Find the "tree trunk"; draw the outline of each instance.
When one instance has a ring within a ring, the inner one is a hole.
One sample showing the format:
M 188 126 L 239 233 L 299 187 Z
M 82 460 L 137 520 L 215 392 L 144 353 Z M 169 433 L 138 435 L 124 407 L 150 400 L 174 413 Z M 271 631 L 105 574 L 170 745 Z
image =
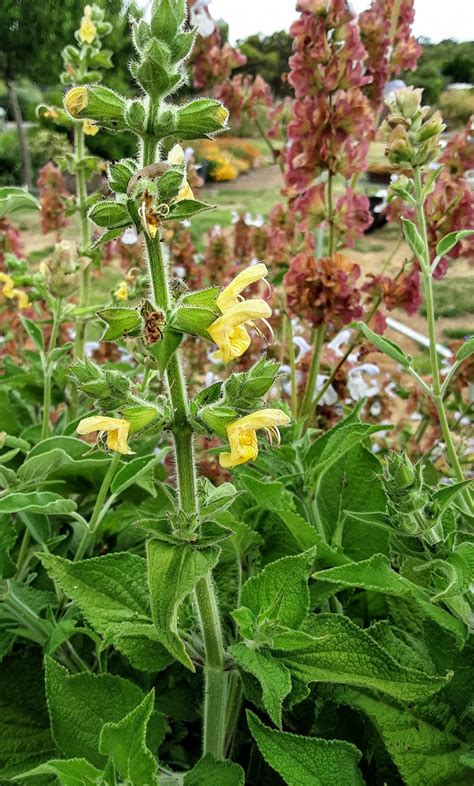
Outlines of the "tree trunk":
M 21 110 L 16 93 L 13 79 L 7 79 L 6 82 L 11 107 L 14 119 L 17 126 L 19 141 L 23 164 L 23 180 L 30 190 L 32 186 L 32 169 L 30 152 L 28 147 Z

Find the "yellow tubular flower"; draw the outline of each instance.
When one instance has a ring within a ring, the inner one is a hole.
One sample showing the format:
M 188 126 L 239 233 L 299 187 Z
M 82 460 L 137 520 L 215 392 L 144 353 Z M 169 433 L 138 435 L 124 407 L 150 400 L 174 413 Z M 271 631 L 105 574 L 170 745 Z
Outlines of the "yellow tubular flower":
M 123 281 L 119 284 L 119 285 L 114 294 L 117 299 L 121 301 L 125 301 L 128 300 L 128 295 L 129 295 L 127 282 Z
M 179 144 L 175 144 L 168 154 L 167 159 L 167 163 L 172 166 L 179 166 L 186 167 L 185 154 L 183 149 Z M 192 190 L 186 178 L 185 178 L 182 186 L 175 200 L 173 201 L 178 202 L 187 199 L 194 200 L 195 198 Z
M 15 283 L 12 277 L 7 274 L 3 272 L 0 272 L 0 282 L 3 282 L 4 284 L 2 291 L 3 296 L 8 299 L 12 299 L 14 296 L 14 289 Z
M 220 465 L 224 468 L 232 468 L 256 458 L 258 454 L 258 444 L 256 432 L 259 429 L 264 429 L 271 442 L 274 437 L 279 445 L 280 437 L 278 427 L 289 425 L 290 417 L 279 409 L 263 409 L 232 422 L 226 429 L 231 451 L 227 453 L 221 453 L 219 457 Z
M 265 264 L 259 264 L 247 268 L 239 273 L 233 280 L 219 295 L 216 301 L 217 305 L 222 312 L 222 316 L 217 318 L 208 329 L 209 335 L 219 348 L 214 357 L 227 363 L 243 354 L 249 347 L 251 340 L 245 325 L 252 325 L 254 319 L 266 319 L 270 317 L 272 312 L 267 302 L 261 299 L 240 300 L 240 293 L 249 285 L 265 278 L 268 272 Z
M 94 136 L 100 131 L 100 127 L 95 122 L 88 120 L 83 120 L 83 130 L 84 134 L 90 136 Z
M 87 88 L 83 87 L 73 87 L 66 95 L 64 99 L 64 105 L 71 116 L 75 117 L 88 105 L 88 97 Z
M 17 298 L 18 303 L 18 307 L 22 310 L 26 309 L 30 306 L 30 302 L 27 293 L 16 288 L 12 290 L 12 295 Z
M 129 447 L 127 441 L 130 428 L 130 424 L 127 420 L 102 416 L 92 416 L 81 420 L 76 429 L 78 434 L 83 435 L 98 431 L 102 433 L 107 433 L 107 447 L 112 450 L 125 455 L 130 455 L 134 453 Z
M 85 12 L 82 18 L 79 33 L 80 40 L 84 43 L 91 44 L 94 40 L 97 34 L 97 29 L 91 17 L 92 10 L 90 5 L 87 5 L 84 10 Z

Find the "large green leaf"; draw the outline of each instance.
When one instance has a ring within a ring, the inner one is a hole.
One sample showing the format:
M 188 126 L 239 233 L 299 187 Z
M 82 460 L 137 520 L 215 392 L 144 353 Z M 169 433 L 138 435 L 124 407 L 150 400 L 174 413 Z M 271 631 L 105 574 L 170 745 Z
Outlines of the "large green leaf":
M 4 515 L 0 517 L 0 579 L 11 577 L 15 571 L 15 565 L 10 556 L 10 553 L 17 539 L 17 531 L 11 516 Z
M 230 652 L 242 669 L 255 677 L 261 685 L 263 704 L 270 718 L 277 726 L 281 727 L 282 720 L 281 716 L 283 700 L 290 694 L 292 687 L 290 671 L 284 665 L 264 650 L 260 650 L 248 647 L 244 643 L 239 643 L 230 647 Z
M 154 706 L 154 691 L 152 690 L 135 709 L 130 712 L 121 720 L 115 723 L 111 722 L 105 724 L 102 730 L 100 738 L 100 752 L 105 755 L 110 756 L 120 776 L 135 786 L 154 786 L 158 783 L 157 772 L 157 762 L 147 745 L 146 738 L 147 728 Z
M 403 667 L 365 630 L 361 629 L 346 616 L 335 614 L 321 614 L 312 617 L 305 627 L 305 631 L 283 631 L 273 636 L 272 652 L 290 671 L 302 683 L 324 682 L 364 687 L 379 691 L 401 701 L 415 701 L 427 698 L 445 686 L 448 678 L 426 674 L 419 670 Z
M 102 775 L 102 770 L 97 769 L 84 758 L 74 758 L 70 759 L 52 759 L 27 772 L 21 773 L 21 778 L 37 777 L 43 775 L 56 775 L 61 786 L 95 786 L 99 783 L 99 779 Z
M 16 513 L 22 511 L 28 511 L 34 513 L 39 513 L 45 515 L 66 515 L 71 513 L 76 510 L 76 503 L 72 500 L 65 499 L 58 494 L 51 492 L 34 492 L 25 493 L 15 493 L 9 494 L 0 499 L 0 514 L 5 513 Z
M 71 436 L 55 436 L 41 442 L 34 446 L 30 452 L 27 461 L 32 462 L 34 458 L 39 466 L 47 468 L 48 457 L 52 452 L 57 456 L 61 455 L 61 461 L 57 463 L 53 471 L 48 471 L 48 475 L 58 479 L 66 478 L 75 480 L 83 478 L 94 484 L 100 483 L 110 464 L 110 457 L 101 451 L 91 452 L 91 446 L 83 441 Z
M 153 539 L 147 543 L 148 575 L 152 615 L 160 641 L 170 654 L 193 672 L 195 669 L 178 632 L 178 615 L 180 607 L 186 598 L 193 591 L 200 580 L 205 578 L 216 564 L 219 556 L 219 547 L 212 546 L 201 550 L 187 543 L 176 545 Z
M 335 695 L 341 703 L 346 704 L 368 716 L 382 738 L 385 746 L 398 768 L 406 786 L 472 786 L 473 780 L 472 770 L 461 763 L 460 756 L 468 751 L 468 746 L 454 735 L 427 722 L 412 711 L 393 706 L 380 699 L 371 697 L 348 688 L 336 689 Z
M 24 189 L 19 187 L 5 186 L 0 188 L 0 219 L 18 210 L 24 210 L 39 209 L 39 203 L 35 197 Z
M 363 786 L 364 781 L 357 766 L 361 756 L 360 751 L 352 744 L 339 740 L 329 740 L 312 737 L 305 737 L 272 729 L 266 726 L 251 712 L 247 710 L 247 720 L 251 733 L 267 763 L 280 774 L 288 786 Z
M 242 606 L 249 608 L 256 617 L 268 617 L 286 627 L 297 628 L 302 624 L 308 613 L 310 600 L 308 586 L 308 580 L 315 557 L 315 549 L 311 549 L 301 555 L 285 557 L 266 566 L 257 576 L 249 578 L 242 588 L 241 599 Z
M 317 581 L 333 583 L 341 588 L 350 587 L 356 587 L 398 598 L 406 597 L 418 606 L 426 616 L 456 637 L 460 645 L 464 643 L 467 633 L 466 626 L 459 620 L 442 608 L 430 602 L 430 596 L 428 592 L 393 570 L 389 560 L 385 555 L 378 554 L 366 560 L 317 572 L 314 577 Z
M 105 766 L 107 759 L 99 751 L 100 734 L 105 724 L 116 723 L 122 719 L 142 702 L 144 694 L 135 684 L 121 677 L 110 674 L 94 674 L 87 672 L 70 675 L 65 669 L 50 658 L 45 660 L 46 668 L 46 689 L 53 736 L 63 755 L 67 757 L 83 757 L 99 768 Z
M 11 778 L 57 755 L 58 751 L 51 734 L 44 689 L 42 661 L 30 652 L 23 652 L 5 660 L 0 667 L 0 778 L 4 779 Z
M 93 628 L 111 644 L 128 657 L 134 666 L 145 671 L 160 671 L 170 663 L 171 658 L 159 642 L 151 618 L 147 587 L 146 562 L 141 557 L 128 553 L 116 553 L 75 563 L 50 554 L 42 555 L 42 560 L 51 577 L 58 583 L 66 594 L 73 599 Z
M 184 777 L 184 786 L 244 786 L 244 773 L 241 767 L 237 764 L 230 761 L 219 761 L 210 754 L 206 754 Z

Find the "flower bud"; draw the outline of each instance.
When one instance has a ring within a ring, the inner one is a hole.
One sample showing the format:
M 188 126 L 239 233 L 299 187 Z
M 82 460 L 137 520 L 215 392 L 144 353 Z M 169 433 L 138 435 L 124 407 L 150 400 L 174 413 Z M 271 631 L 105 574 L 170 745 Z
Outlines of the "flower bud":
M 232 405 L 248 408 L 250 410 L 254 409 L 260 399 L 267 393 L 274 383 L 279 370 L 279 364 L 262 358 L 253 366 L 249 370 L 231 375 L 224 384 L 225 398 L 226 402 Z
M 202 98 L 193 101 L 177 110 L 177 133 L 184 139 L 194 139 L 208 134 L 212 134 L 220 132 L 226 129 L 229 115 L 228 110 L 224 107 L 222 103 L 214 99 Z
M 84 119 L 95 120 L 101 125 L 114 128 L 118 126 L 123 127 L 124 123 L 124 113 L 126 100 L 108 88 L 98 85 L 86 85 L 88 86 L 75 87 L 68 91 L 64 99 L 64 106 L 67 112 L 75 119 Z
M 436 111 L 431 117 L 430 119 L 423 123 L 416 135 L 417 142 L 425 142 L 434 138 L 442 133 L 446 127 L 439 111 Z
M 223 439 L 227 439 L 227 434 L 226 430 L 227 426 L 238 418 L 238 413 L 234 408 L 220 404 L 211 404 L 200 409 L 198 413 L 198 418 L 205 426 L 208 431 L 215 434 Z
M 159 420 L 164 420 L 163 414 L 157 407 L 149 405 L 143 405 L 141 406 L 133 406 L 121 408 L 121 414 L 130 424 L 130 434 L 136 433 L 145 429 L 153 423 L 157 424 Z
M 119 161 L 108 165 L 108 170 L 107 174 L 110 188 L 117 193 L 127 193 L 127 190 L 130 180 L 136 172 L 136 163 L 131 159 L 123 159 Z
M 172 0 L 154 0 L 152 10 L 151 23 L 150 23 L 152 35 L 160 38 L 167 43 L 171 43 L 177 33 L 179 25 L 184 21 L 177 18 Z
M 89 258 L 84 258 L 78 259 L 74 249 L 68 241 L 63 241 L 56 245 L 51 256 L 42 261 L 40 265 L 40 272 L 43 276 L 45 284 L 51 294 L 60 297 L 67 297 L 77 290 L 80 279 L 80 270 L 90 263 Z
M 141 100 L 137 99 L 136 100 L 128 101 L 124 111 L 124 121 L 126 126 L 131 130 L 137 133 L 142 133 L 145 127 L 146 117 L 145 108 Z
M 100 341 L 113 341 L 125 335 L 130 336 L 136 336 L 140 334 L 143 326 L 143 321 L 137 309 L 128 307 L 109 307 L 98 312 L 98 316 L 107 324 L 107 328 L 101 337 Z
M 88 214 L 90 219 L 98 226 L 102 228 L 125 227 L 131 223 L 131 219 L 126 206 L 112 200 L 101 200 L 93 205 L 90 209 Z
M 416 477 L 416 473 L 415 468 L 408 457 L 406 453 L 393 453 L 388 454 L 387 461 L 387 479 L 393 482 L 397 489 L 406 489 L 414 484 Z

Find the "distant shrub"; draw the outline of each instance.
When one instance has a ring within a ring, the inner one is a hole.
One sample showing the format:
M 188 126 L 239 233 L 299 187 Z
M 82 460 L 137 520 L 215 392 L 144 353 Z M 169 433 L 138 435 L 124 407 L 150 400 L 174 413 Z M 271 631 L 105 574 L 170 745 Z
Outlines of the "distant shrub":
M 209 162 L 208 175 L 211 180 L 220 181 L 234 180 L 241 174 L 261 165 L 262 157 L 259 148 L 246 140 L 230 137 L 225 137 L 214 140 L 201 140 L 194 145 L 197 163 Z
M 447 90 L 440 97 L 439 106 L 445 121 L 450 127 L 460 127 L 466 124 L 474 113 L 474 90 Z

